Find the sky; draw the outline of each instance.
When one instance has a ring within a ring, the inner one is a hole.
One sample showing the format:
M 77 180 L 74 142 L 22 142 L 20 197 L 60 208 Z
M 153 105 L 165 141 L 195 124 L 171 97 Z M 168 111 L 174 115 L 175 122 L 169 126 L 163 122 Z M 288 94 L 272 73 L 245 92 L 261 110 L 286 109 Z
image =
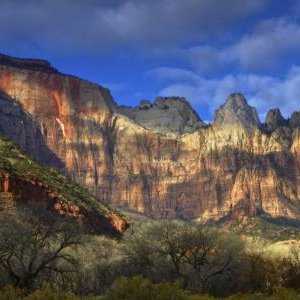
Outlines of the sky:
M 153 100 L 158 96 L 183 96 L 189 101 L 202 119 L 210 121 L 215 110 L 224 103 L 228 95 L 233 92 L 243 93 L 250 104 L 256 107 L 262 120 L 269 109 L 279 107 L 284 117 L 289 117 L 292 112 L 300 109 L 300 0 L 108 0 L 0 0 L 0 52 L 6 54 L 19 57 L 47 59 L 62 72 L 78 76 L 109 88 L 114 98 L 119 104 L 136 105 L 143 99 Z

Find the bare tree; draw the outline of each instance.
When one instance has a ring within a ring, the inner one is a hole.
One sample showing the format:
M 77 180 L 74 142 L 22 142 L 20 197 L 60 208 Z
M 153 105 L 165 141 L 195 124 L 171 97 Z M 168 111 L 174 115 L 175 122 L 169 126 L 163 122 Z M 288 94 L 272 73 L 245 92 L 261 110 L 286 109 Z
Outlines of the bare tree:
M 234 271 L 236 264 L 236 258 L 243 249 L 243 244 L 233 236 L 227 233 L 207 226 L 199 225 L 194 225 L 186 232 L 185 237 L 186 242 L 185 245 L 186 251 L 183 260 L 184 264 L 187 265 L 188 269 L 191 268 L 189 274 L 192 287 L 202 291 L 207 289 L 207 285 L 209 285 L 212 280 L 214 281 L 218 278 L 232 276 L 232 272 Z
M 0 271 L 9 279 L 9 283 L 19 287 L 31 288 L 34 284 L 46 279 L 54 273 L 63 276 L 70 273 L 75 272 L 77 262 L 73 255 L 67 250 L 80 244 L 81 240 L 77 233 L 70 229 L 67 223 L 54 222 L 51 224 L 47 224 L 39 222 L 35 223 L 30 219 L 25 222 L 23 218 L 19 219 L 14 217 L 6 217 L 1 213 L 0 244 Z
M 146 275 L 149 270 L 151 275 L 162 273 L 162 266 L 168 267 L 168 280 L 178 278 L 182 279 L 184 288 L 192 288 L 196 290 L 205 291 L 206 287 L 213 279 L 223 276 L 229 276 L 235 265 L 235 258 L 242 249 L 242 244 L 234 238 L 224 232 L 221 232 L 208 227 L 191 223 L 167 220 L 167 221 L 156 222 L 143 225 L 139 224 L 139 227 L 132 228 L 130 233 L 125 234 L 124 245 L 124 253 L 131 263 L 141 267 L 139 272 Z

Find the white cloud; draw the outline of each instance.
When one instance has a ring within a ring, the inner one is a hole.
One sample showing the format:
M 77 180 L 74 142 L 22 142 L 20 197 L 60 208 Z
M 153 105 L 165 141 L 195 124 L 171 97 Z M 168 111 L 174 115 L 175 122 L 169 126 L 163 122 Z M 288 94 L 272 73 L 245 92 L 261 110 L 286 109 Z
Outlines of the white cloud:
M 128 84 L 119 82 L 101 82 L 101 85 L 109 89 L 114 91 L 115 92 L 121 92 L 127 89 L 128 88 Z
M 220 70 L 231 65 L 233 66 L 239 66 L 242 70 L 251 71 L 271 70 L 277 67 L 285 61 L 283 60 L 294 54 L 298 54 L 300 46 L 300 25 L 296 22 L 284 18 L 265 20 L 259 23 L 252 32 L 245 35 L 239 40 L 231 44 L 219 48 L 208 45 L 203 45 L 189 48 L 186 52 L 186 57 L 198 71 L 204 74 L 214 70 Z
M 205 74 L 216 71 L 220 71 L 224 68 L 230 64 L 235 63 L 237 58 L 234 50 L 232 46 L 227 46 L 223 48 L 217 48 L 212 46 L 206 45 L 201 46 L 197 46 L 189 48 L 186 52 L 186 56 L 188 60 L 196 69 L 199 73 Z
M 154 76 L 158 79 L 164 81 L 162 80 L 173 81 L 180 80 L 181 82 L 184 81 L 196 81 L 196 83 L 199 79 L 199 76 L 195 73 L 189 70 L 178 68 L 163 67 L 159 67 L 149 71 L 147 74 Z
M 237 58 L 242 67 L 249 70 L 260 68 L 269 68 L 279 63 L 278 62 L 283 56 L 290 55 L 294 53 L 298 53 L 300 45 L 300 28 L 299 24 L 287 20 L 283 18 L 279 19 L 274 19 L 263 21 L 255 30 L 252 34 L 246 36 L 234 46 Z
M 263 118 L 268 110 L 272 108 L 279 107 L 285 117 L 289 117 L 292 112 L 300 109 L 300 67 L 294 65 L 288 72 L 283 79 L 276 77 L 241 73 L 236 75 L 230 74 L 220 78 L 205 78 L 190 71 L 181 69 L 182 81 L 180 77 L 180 69 L 174 69 L 174 77 L 172 73 L 172 68 L 161 68 L 153 70 L 151 73 L 161 80 L 162 78 L 166 81 L 170 80 L 170 84 L 160 91 L 160 95 L 167 96 L 182 96 L 187 98 L 200 112 L 202 106 L 206 106 L 210 108 L 211 113 L 220 105 L 224 103 L 228 95 L 234 92 L 240 92 L 244 94 L 252 106 L 256 107 L 261 118 Z

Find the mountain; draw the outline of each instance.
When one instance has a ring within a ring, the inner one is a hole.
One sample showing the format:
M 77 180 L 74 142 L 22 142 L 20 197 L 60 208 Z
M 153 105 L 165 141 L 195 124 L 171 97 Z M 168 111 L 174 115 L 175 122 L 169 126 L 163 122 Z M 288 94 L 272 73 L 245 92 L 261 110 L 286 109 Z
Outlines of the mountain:
M 266 215 L 271 217 L 296 218 L 300 217 L 300 112 L 294 112 L 288 121 L 283 118 L 279 110 L 274 110 L 268 113 L 265 123 L 261 123 L 254 108 L 249 106 L 244 96 L 237 93 L 230 95 L 224 104 L 216 111 L 213 123 L 208 126 L 204 124 L 185 99 L 173 97 L 169 98 L 159 98 L 153 103 L 144 100 L 136 108 L 117 106 L 108 89 L 73 76 L 62 74 L 52 67 L 50 63 L 38 60 L 15 59 L 3 55 L 0 59 L 0 130 L 18 144 L 28 153 L 44 163 L 61 169 L 105 203 L 129 208 L 156 217 L 172 217 L 177 216 L 187 218 L 213 219 L 217 220 L 245 215 L 249 216 Z
M 235 127 L 235 128 L 239 126 L 244 128 L 251 129 L 251 127 L 260 127 L 260 122 L 256 110 L 254 107 L 249 106 L 245 98 L 242 94 L 234 93 L 229 96 L 224 105 L 221 106 L 215 113 L 214 120 L 214 124 L 215 128 L 222 130 L 227 129 L 231 127 Z
M 185 98 L 177 97 L 157 97 L 153 104 L 147 100 L 142 100 L 137 107 L 123 106 L 120 107 L 120 112 L 124 114 L 146 128 L 154 130 L 158 132 L 170 132 L 176 134 L 180 134 L 192 132 L 206 125 L 204 123 L 195 112 Z

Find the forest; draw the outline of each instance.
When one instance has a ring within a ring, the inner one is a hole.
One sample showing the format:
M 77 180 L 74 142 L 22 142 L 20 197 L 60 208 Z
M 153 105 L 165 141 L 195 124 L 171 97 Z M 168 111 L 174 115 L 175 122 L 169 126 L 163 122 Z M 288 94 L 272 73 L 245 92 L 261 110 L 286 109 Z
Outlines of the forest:
M 0 284 L 1 288 L 0 299 L 120 299 L 217 299 L 221 298 L 232 299 L 297 299 L 297 291 L 300 287 L 300 248 L 296 242 L 290 247 L 288 252 L 281 255 L 272 254 L 262 239 L 239 234 L 219 227 L 178 220 L 147 220 L 137 221 L 130 226 L 121 237 L 107 236 L 86 232 L 72 221 L 43 212 L 37 207 L 29 209 L 20 207 L 16 210 L 1 210 L 0 245 Z

